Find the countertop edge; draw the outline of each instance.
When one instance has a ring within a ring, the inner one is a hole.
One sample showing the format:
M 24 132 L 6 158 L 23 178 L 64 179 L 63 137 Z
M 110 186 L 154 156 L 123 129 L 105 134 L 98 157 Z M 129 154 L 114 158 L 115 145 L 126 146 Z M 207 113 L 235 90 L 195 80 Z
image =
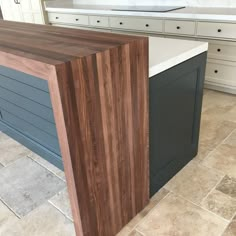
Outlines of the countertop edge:
M 207 51 L 208 49 L 208 43 L 204 43 L 204 41 L 201 45 L 197 46 L 192 49 L 188 50 L 187 51 L 182 53 L 177 56 L 175 56 L 157 65 L 150 67 L 149 68 L 149 78 L 151 78 L 151 77 L 167 70 L 181 63 L 198 55 Z
M 48 12 L 66 13 L 73 14 L 80 14 L 101 15 L 112 16 L 133 17 L 143 17 L 152 18 L 169 19 L 167 18 L 174 19 L 192 20 L 197 21 L 209 21 L 207 20 L 216 21 L 220 21 L 233 23 L 236 22 L 236 15 L 232 15 L 212 14 L 208 14 L 186 13 L 180 13 L 176 12 L 170 13 L 171 12 L 165 13 L 160 13 L 142 12 L 120 11 L 114 11 L 106 9 L 103 10 L 99 9 L 85 9 L 69 8 L 55 7 L 51 7 L 45 6 L 45 10 Z

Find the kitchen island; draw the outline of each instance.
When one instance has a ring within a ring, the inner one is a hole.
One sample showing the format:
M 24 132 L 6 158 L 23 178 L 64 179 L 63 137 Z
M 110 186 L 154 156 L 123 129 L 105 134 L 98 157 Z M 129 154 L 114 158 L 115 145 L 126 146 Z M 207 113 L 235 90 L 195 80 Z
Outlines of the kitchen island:
M 185 41 L 184 45 L 175 40 L 149 39 L 149 71 L 148 67 L 148 38 L 141 37 L 110 34 L 78 30 L 0 21 L 0 112 L 1 116 L 0 121 L 1 130 L 51 162 L 58 166 L 64 167 L 77 236 L 110 236 L 114 235 L 147 204 L 150 196 L 149 187 L 151 182 L 151 194 L 157 191 L 164 181 L 168 179 L 196 154 L 201 110 L 202 89 L 206 59 L 207 43 Z M 173 150 L 176 146 L 175 141 L 178 136 L 177 155 L 173 157 L 172 152 L 162 157 L 164 149 Z M 176 159 L 171 169 L 161 158 Z M 169 135 L 169 128 L 173 128 L 171 135 L 175 134 L 166 148 L 166 139 Z M 179 159 L 183 147 L 187 148 L 183 159 Z M 159 168 L 170 173 L 163 178 Z M 150 158 L 149 155 L 149 113 L 150 115 Z M 168 48 L 169 55 L 162 50 Z M 151 173 L 149 179 L 149 157 Z M 191 123 L 191 129 L 185 132 Z M 180 128 L 170 127 L 175 124 Z M 150 90 L 150 102 L 149 99 L 148 86 Z M 156 151 L 153 147 L 161 147 Z M 171 112 L 166 112 L 165 107 Z M 173 106 L 180 110 L 174 110 Z M 184 122 L 180 120 L 184 116 Z

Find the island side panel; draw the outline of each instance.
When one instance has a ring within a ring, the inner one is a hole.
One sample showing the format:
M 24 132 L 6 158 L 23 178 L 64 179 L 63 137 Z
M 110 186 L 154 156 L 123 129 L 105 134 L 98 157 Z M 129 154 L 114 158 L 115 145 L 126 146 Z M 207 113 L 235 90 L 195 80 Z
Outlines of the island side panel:
M 190 161 L 197 155 L 198 148 L 199 134 L 201 115 L 202 101 L 207 53 L 204 52 L 165 71 L 152 77 L 149 81 L 150 91 L 150 177 L 150 195 L 152 196 L 179 171 Z
M 49 79 L 49 85 L 61 149 L 77 235 L 82 236 L 113 236 L 139 212 L 146 206 L 149 200 L 149 166 L 148 141 L 148 39 L 143 38 L 106 51 L 88 56 L 57 67 L 56 75 Z

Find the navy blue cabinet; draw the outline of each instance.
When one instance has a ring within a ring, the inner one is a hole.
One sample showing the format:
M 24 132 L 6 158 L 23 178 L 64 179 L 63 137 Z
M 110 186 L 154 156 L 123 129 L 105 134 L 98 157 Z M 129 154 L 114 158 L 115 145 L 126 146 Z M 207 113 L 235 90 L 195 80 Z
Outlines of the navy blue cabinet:
M 43 157 L 60 168 L 63 169 L 62 161 L 55 123 L 49 91 L 47 81 L 6 67 L 0 66 L 0 129 L 7 134 L 30 149 Z
M 202 101 L 205 72 L 206 58 L 206 53 L 204 53 L 155 76 L 149 79 L 150 103 L 150 193 L 151 197 L 155 193 L 172 177 L 197 154 Z

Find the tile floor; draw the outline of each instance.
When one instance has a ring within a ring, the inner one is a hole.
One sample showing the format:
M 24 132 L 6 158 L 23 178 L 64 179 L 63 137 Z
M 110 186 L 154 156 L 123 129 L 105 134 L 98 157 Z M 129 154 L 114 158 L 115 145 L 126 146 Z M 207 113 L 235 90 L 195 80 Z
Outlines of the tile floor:
M 148 206 L 141 212 L 127 225 L 121 231 L 117 236 L 236 236 L 236 96 L 226 94 L 205 89 L 199 147 L 199 152 L 197 156 L 159 191 L 151 200 Z M 74 236 L 75 234 L 66 186 L 64 173 L 41 158 L 0 132 L 0 236 Z

